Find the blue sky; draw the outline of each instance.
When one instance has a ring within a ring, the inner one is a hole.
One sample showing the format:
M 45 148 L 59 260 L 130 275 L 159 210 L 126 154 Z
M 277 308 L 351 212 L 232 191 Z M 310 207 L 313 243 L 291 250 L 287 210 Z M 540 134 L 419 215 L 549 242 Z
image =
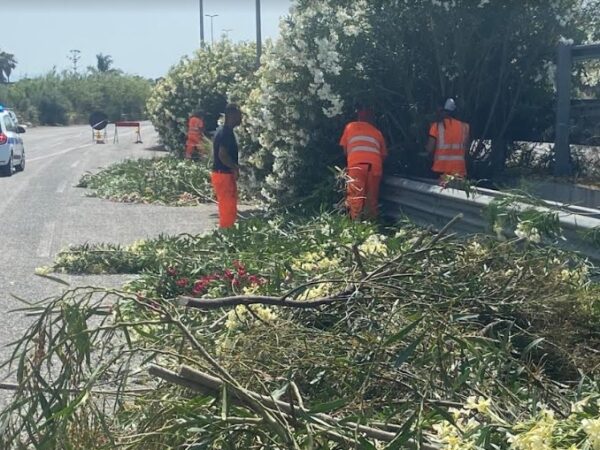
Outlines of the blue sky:
M 113 58 L 115 67 L 130 73 L 152 78 L 160 77 L 185 54 L 190 54 L 199 46 L 199 0 L 0 0 L 0 16 L 2 23 L 0 30 L 0 49 L 15 54 L 18 64 L 11 78 L 13 82 L 24 76 L 33 76 L 45 73 L 55 65 L 58 71 L 72 67 L 68 58 L 70 49 L 81 50 L 80 69 L 96 63 L 96 53 L 110 54 Z M 228 36 L 233 40 L 255 40 L 255 0 L 204 0 L 204 14 L 219 14 L 213 19 L 215 40 L 223 34 L 223 29 L 231 29 Z M 261 0 L 263 39 L 277 36 L 279 19 L 288 12 L 292 0 Z M 210 43 L 210 19 L 205 16 L 205 40 Z

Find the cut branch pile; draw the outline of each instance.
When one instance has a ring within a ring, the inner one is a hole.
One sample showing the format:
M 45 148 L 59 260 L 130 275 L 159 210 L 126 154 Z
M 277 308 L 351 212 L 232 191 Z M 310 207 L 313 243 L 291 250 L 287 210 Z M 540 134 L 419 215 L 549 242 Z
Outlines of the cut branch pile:
M 11 363 L 15 368 L 17 395 L 2 415 L 1 445 L 8 447 L 160 449 L 166 447 L 275 449 L 434 448 L 511 448 L 511 442 L 554 419 L 552 440 L 583 446 L 588 440 L 582 421 L 598 419 L 597 374 L 600 356 L 585 349 L 594 347 L 600 333 L 599 288 L 591 279 L 594 269 L 558 250 L 536 246 L 523 239 L 499 243 L 484 237 L 462 241 L 449 234 L 451 224 L 438 234 L 408 226 L 382 234 L 369 225 L 352 223 L 334 216 L 325 216 L 307 223 L 249 220 L 238 228 L 205 236 L 165 237 L 120 249 L 110 262 L 136 258 L 142 274 L 125 292 L 88 288 L 72 289 L 59 298 L 23 308 L 36 319 L 27 334 L 16 342 Z M 65 269 L 100 265 L 96 248 L 90 246 L 63 254 Z

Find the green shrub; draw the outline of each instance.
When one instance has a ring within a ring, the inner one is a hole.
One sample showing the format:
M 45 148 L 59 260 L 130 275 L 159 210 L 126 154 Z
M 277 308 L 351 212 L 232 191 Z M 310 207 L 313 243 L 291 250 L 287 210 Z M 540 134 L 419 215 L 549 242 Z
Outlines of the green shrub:
M 126 75 L 119 72 L 96 73 L 96 72 L 80 75 L 65 72 L 59 73 L 53 71 L 43 76 L 21 80 L 11 85 L 0 85 L 0 102 L 16 110 L 22 120 L 46 125 L 78 123 L 87 123 L 90 113 L 99 110 L 105 112 L 111 120 L 129 119 L 138 120 L 145 118 L 145 103 L 151 90 L 151 82 L 141 77 Z

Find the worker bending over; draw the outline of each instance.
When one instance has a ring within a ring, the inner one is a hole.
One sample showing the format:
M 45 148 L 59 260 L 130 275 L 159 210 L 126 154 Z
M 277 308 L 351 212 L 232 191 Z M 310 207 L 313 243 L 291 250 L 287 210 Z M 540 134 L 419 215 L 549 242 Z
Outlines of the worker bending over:
M 373 110 L 369 108 L 362 108 L 357 111 L 357 120 L 347 124 L 341 138 L 340 143 L 347 157 L 348 177 L 346 202 L 350 215 L 353 220 L 360 218 L 363 213 L 370 218 L 375 218 L 378 213 L 379 190 L 383 169 L 383 161 L 387 155 L 386 143 L 381 132 L 375 127 Z

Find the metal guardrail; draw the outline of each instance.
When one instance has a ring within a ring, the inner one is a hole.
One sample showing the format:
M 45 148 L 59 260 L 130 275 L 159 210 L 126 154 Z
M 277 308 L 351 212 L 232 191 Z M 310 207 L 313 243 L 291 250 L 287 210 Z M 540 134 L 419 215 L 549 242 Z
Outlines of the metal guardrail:
M 384 204 L 384 215 L 396 220 L 407 218 L 420 225 L 432 225 L 439 230 L 458 214 L 462 214 L 464 218 L 453 227 L 454 231 L 464 234 L 492 234 L 492 225 L 486 217 L 486 209 L 494 199 L 508 195 L 502 192 L 474 187 L 468 196 L 465 191 L 451 188 L 443 188 L 433 183 L 391 176 L 384 178 L 381 197 Z M 544 201 L 546 206 L 534 206 L 523 203 L 515 203 L 515 207 L 521 209 L 535 208 L 542 211 L 553 211 L 557 213 L 565 240 L 560 239 L 557 244 L 563 248 L 577 252 L 595 261 L 600 261 L 600 249 L 593 246 L 584 238 L 584 234 L 594 229 L 600 229 L 600 210 L 564 205 L 557 202 Z M 509 234 L 512 230 L 506 230 Z

